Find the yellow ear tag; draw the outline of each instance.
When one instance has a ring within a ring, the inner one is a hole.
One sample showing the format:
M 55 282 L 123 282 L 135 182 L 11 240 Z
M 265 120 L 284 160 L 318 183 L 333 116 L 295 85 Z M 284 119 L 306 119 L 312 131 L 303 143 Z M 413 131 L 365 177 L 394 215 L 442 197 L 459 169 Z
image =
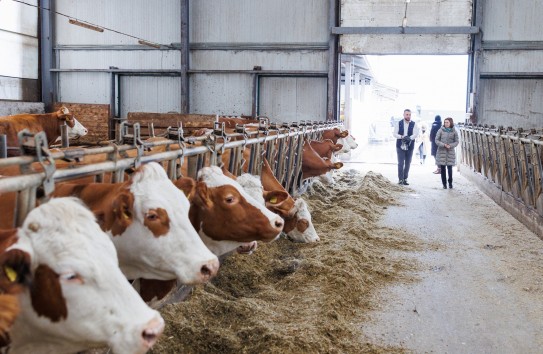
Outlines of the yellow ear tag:
M 270 203 L 275 204 L 277 203 L 277 197 L 273 197 L 270 199 Z
M 15 270 L 12 268 L 8 266 L 6 266 L 5 265 L 4 270 L 8 278 L 11 282 L 15 282 L 17 278 L 17 274 Z
M 124 219 L 130 219 L 130 216 L 126 213 L 124 212 L 122 215 Z

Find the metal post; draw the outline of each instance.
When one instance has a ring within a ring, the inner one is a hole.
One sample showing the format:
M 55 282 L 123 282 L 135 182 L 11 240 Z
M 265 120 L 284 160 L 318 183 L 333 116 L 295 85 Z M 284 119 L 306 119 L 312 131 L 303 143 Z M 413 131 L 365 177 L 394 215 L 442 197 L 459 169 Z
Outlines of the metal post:
M 51 70 L 55 68 L 53 51 L 54 41 L 54 14 L 55 0 L 41 0 L 39 9 L 40 29 L 40 63 L 41 85 L 41 99 L 45 106 L 46 111 L 51 110 L 52 106 L 56 99 L 56 94 L 54 85 L 53 74 Z
M 7 138 L 5 134 L 0 134 L 0 158 L 6 158 L 7 156 Z
M 65 124 L 64 124 L 60 126 L 61 130 L 61 144 L 62 148 L 66 148 L 69 147 L 68 128 L 69 127 Z
M 181 42 L 181 61 L 180 65 L 181 73 L 181 86 L 180 109 L 181 113 L 190 113 L 190 95 L 189 76 L 188 72 L 189 68 L 189 46 L 190 42 L 189 33 L 189 0 L 181 0 L 181 26 L 180 30 Z

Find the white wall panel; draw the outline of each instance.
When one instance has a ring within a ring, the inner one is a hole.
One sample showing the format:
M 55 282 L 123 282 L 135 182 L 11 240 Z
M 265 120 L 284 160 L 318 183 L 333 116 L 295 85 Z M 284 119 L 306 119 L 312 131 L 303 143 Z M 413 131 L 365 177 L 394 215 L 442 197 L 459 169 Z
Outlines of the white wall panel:
M 484 80 L 481 91 L 479 103 L 479 107 L 484 114 L 479 117 L 478 123 L 483 124 L 488 124 L 507 126 L 527 128 L 541 128 L 543 125 L 543 92 L 543 80 L 519 80 L 509 79 L 507 80 Z
M 402 26 L 402 22 L 405 14 L 407 18 L 407 26 L 469 26 L 471 21 L 471 14 L 472 0 L 450 0 L 446 1 L 426 0 L 413 0 L 408 3 L 406 11 L 406 0 L 381 0 L 377 1 L 357 0 L 343 0 L 341 6 L 341 27 L 389 27 Z
M 61 50 L 59 56 L 59 67 L 66 69 L 106 69 L 113 66 L 123 69 L 179 69 L 180 65 L 180 55 L 179 51 L 169 50 L 139 50 L 135 51 L 95 50 L 90 51 L 82 50 Z
M 83 103 L 96 104 L 110 104 L 110 91 L 111 81 L 110 74 L 104 73 L 58 73 L 58 85 L 59 89 L 58 94 L 58 98 L 59 102 Z
M 378 1 L 356 0 L 342 0 L 341 5 L 341 27 L 401 27 L 403 22 L 404 14 L 407 18 L 407 27 L 467 26 L 471 26 L 472 8 L 472 0 L 452 0 L 446 1 L 424 0 L 413 0 L 406 4 L 405 0 L 382 0 Z M 358 54 L 468 54 L 470 43 L 468 35 L 411 35 L 342 35 L 339 40 L 344 53 Z
M 327 42 L 329 34 L 328 23 L 328 1 L 318 0 L 276 0 L 272 1 L 262 0 L 199 0 L 190 2 L 190 33 L 190 42 L 212 42 L 235 43 L 245 42 L 282 43 L 304 43 Z
M 543 13 L 543 1 L 539 0 L 524 0 L 520 1 L 502 0 L 488 0 L 483 2 L 484 6 L 483 11 L 483 32 L 485 41 L 496 40 L 536 41 L 543 41 L 543 31 L 540 30 Z
M 180 112 L 180 81 L 178 77 L 148 77 L 122 76 L 120 85 L 121 89 L 121 117 L 126 117 L 128 112 L 147 112 L 166 113 L 171 111 Z
M 252 70 L 254 66 L 262 66 L 262 70 L 296 70 L 323 71 L 327 71 L 327 51 L 286 51 L 282 52 L 274 51 L 218 51 L 205 50 L 203 51 L 193 51 L 191 54 L 191 68 L 199 70 L 226 69 L 224 70 Z
M 510 50 L 508 51 L 484 51 L 481 71 L 486 72 L 543 72 L 543 51 L 523 50 Z
M 404 55 L 415 54 L 447 54 L 456 55 L 467 54 L 470 44 L 468 35 L 364 35 L 342 35 L 340 41 L 344 54 L 360 54 L 373 55 L 400 54 Z
M 167 44 L 180 41 L 180 2 L 176 0 L 155 0 L 151 1 L 143 0 L 120 1 L 102 0 L 56 0 L 57 11 L 65 14 L 103 27 L 107 27 L 139 38 L 162 44 Z M 66 45 L 73 44 L 137 44 L 137 39 L 132 38 L 108 31 L 100 33 L 69 24 L 68 18 L 56 15 L 56 43 Z
M 252 103 L 252 91 L 253 83 L 250 75 L 236 74 L 195 74 L 190 77 L 191 92 L 190 101 L 191 113 L 230 115 L 251 115 Z
M 281 122 L 290 122 L 304 120 L 326 120 L 326 100 L 322 97 L 326 97 L 327 87 L 327 78 L 301 78 L 279 77 L 263 77 L 260 81 L 260 94 L 259 115 L 268 116 L 272 121 Z
M 38 79 L 38 42 L 37 38 L 30 37 L 0 30 L 0 75 L 21 78 Z
M 0 1 L 0 29 L 22 34 L 27 36 L 36 37 L 38 32 L 37 29 L 37 23 L 38 13 L 37 8 L 12 1 Z M 38 2 L 37 0 L 25 0 L 26 3 L 36 6 Z

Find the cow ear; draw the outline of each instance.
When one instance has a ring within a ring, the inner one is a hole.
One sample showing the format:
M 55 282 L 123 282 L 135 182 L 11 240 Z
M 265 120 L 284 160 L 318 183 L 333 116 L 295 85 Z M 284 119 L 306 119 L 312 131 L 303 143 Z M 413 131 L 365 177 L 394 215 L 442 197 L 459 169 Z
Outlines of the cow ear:
M 341 150 L 343 148 L 343 144 L 336 144 L 334 150 L 335 152 L 336 150 L 336 152 Z
M 1 268 L 0 275 L 0 293 L 17 293 L 24 286 L 28 286 L 32 283 L 31 268 L 31 261 L 30 254 L 20 249 L 12 249 L 5 252 L 0 256 L 0 264 Z
M 193 202 L 200 207 L 210 209 L 213 205 L 213 203 L 209 196 L 209 191 L 205 182 L 198 181 L 196 185 L 194 196 L 192 200 L 192 202 Z
M 67 115 L 70 113 L 67 107 L 63 106 L 62 106 L 60 110 L 62 114 Z
M 128 227 L 132 223 L 133 219 L 133 207 L 134 199 L 133 194 L 127 191 L 124 191 L 114 200 L 113 205 L 113 209 L 114 219 L 111 231 L 114 236 L 122 234 Z
M 282 191 L 264 191 L 264 198 L 266 203 L 266 207 L 268 208 L 281 205 L 289 196 L 288 192 Z
M 189 177 L 181 177 L 173 182 L 175 186 L 179 189 L 184 192 L 184 193 L 190 201 L 191 201 L 194 195 L 195 190 L 196 186 L 196 183 L 194 179 Z
M 67 310 L 66 301 L 62 293 L 62 290 L 59 279 L 59 275 L 47 265 L 41 264 L 36 268 L 30 294 L 31 296 L 32 306 L 34 310 L 39 316 L 43 316 L 48 318 L 53 322 L 57 322 L 67 317 Z
M 333 168 L 338 169 L 339 169 L 343 167 L 343 163 L 341 162 L 337 162 L 333 164 Z
M 349 135 L 349 131 L 347 130 L 345 130 L 340 133 L 340 137 L 344 138 L 348 136 Z

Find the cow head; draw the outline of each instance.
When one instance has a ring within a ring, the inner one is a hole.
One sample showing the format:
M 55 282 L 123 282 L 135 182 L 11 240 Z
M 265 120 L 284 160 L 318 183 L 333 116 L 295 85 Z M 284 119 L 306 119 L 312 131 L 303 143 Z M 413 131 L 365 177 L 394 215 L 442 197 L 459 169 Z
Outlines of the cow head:
M 142 166 L 132 175 L 131 180 L 126 189 L 119 192 L 113 202 L 113 211 L 107 211 L 111 220 L 104 229 L 109 231 L 119 254 L 121 268 L 129 279 L 142 278 L 165 280 L 177 279 L 184 284 L 201 283 L 207 281 L 217 273 L 219 265 L 217 257 L 207 249 L 189 220 L 189 212 L 190 204 L 187 198 L 168 178 L 163 168 L 157 163 L 153 162 Z
M 300 242 L 307 243 L 319 241 L 319 237 L 317 234 L 311 219 L 311 216 L 306 202 L 303 199 L 299 198 L 295 202 L 295 213 L 293 217 L 285 219 L 285 224 L 284 231 L 288 239 L 295 242 Z
M 190 213 L 192 222 L 199 227 L 200 234 L 206 245 L 217 255 L 223 254 L 233 250 L 245 243 L 249 243 L 253 241 L 271 241 L 277 238 L 282 231 L 284 222 L 281 218 L 270 211 L 252 197 L 234 180 L 225 176 L 219 167 L 214 166 L 201 169 L 198 175 L 199 179 L 195 186 L 192 199 L 192 204 Z
M 13 352 L 39 352 L 46 349 L 51 352 L 76 352 L 94 346 L 108 345 L 117 353 L 145 353 L 154 343 L 164 328 L 164 321 L 158 313 L 147 306 L 126 280 L 118 267 L 118 261 L 115 249 L 109 238 L 95 222 L 94 215 L 75 198 L 53 199 L 30 212 L 23 225 L 17 232 L 18 239 L 2 256 L 4 275 L 16 282 L 24 282 L 25 276 L 30 275 L 32 283 L 18 297 L 21 310 L 12 328 L 11 335 Z M 8 274 L 5 269 L 11 269 Z
M 68 138 L 73 139 L 81 137 L 87 135 L 88 131 L 70 112 L 67 107 L 63 106 L 57 112 L 57 117 L 59 121 L 65 122 L 68 127 Z

